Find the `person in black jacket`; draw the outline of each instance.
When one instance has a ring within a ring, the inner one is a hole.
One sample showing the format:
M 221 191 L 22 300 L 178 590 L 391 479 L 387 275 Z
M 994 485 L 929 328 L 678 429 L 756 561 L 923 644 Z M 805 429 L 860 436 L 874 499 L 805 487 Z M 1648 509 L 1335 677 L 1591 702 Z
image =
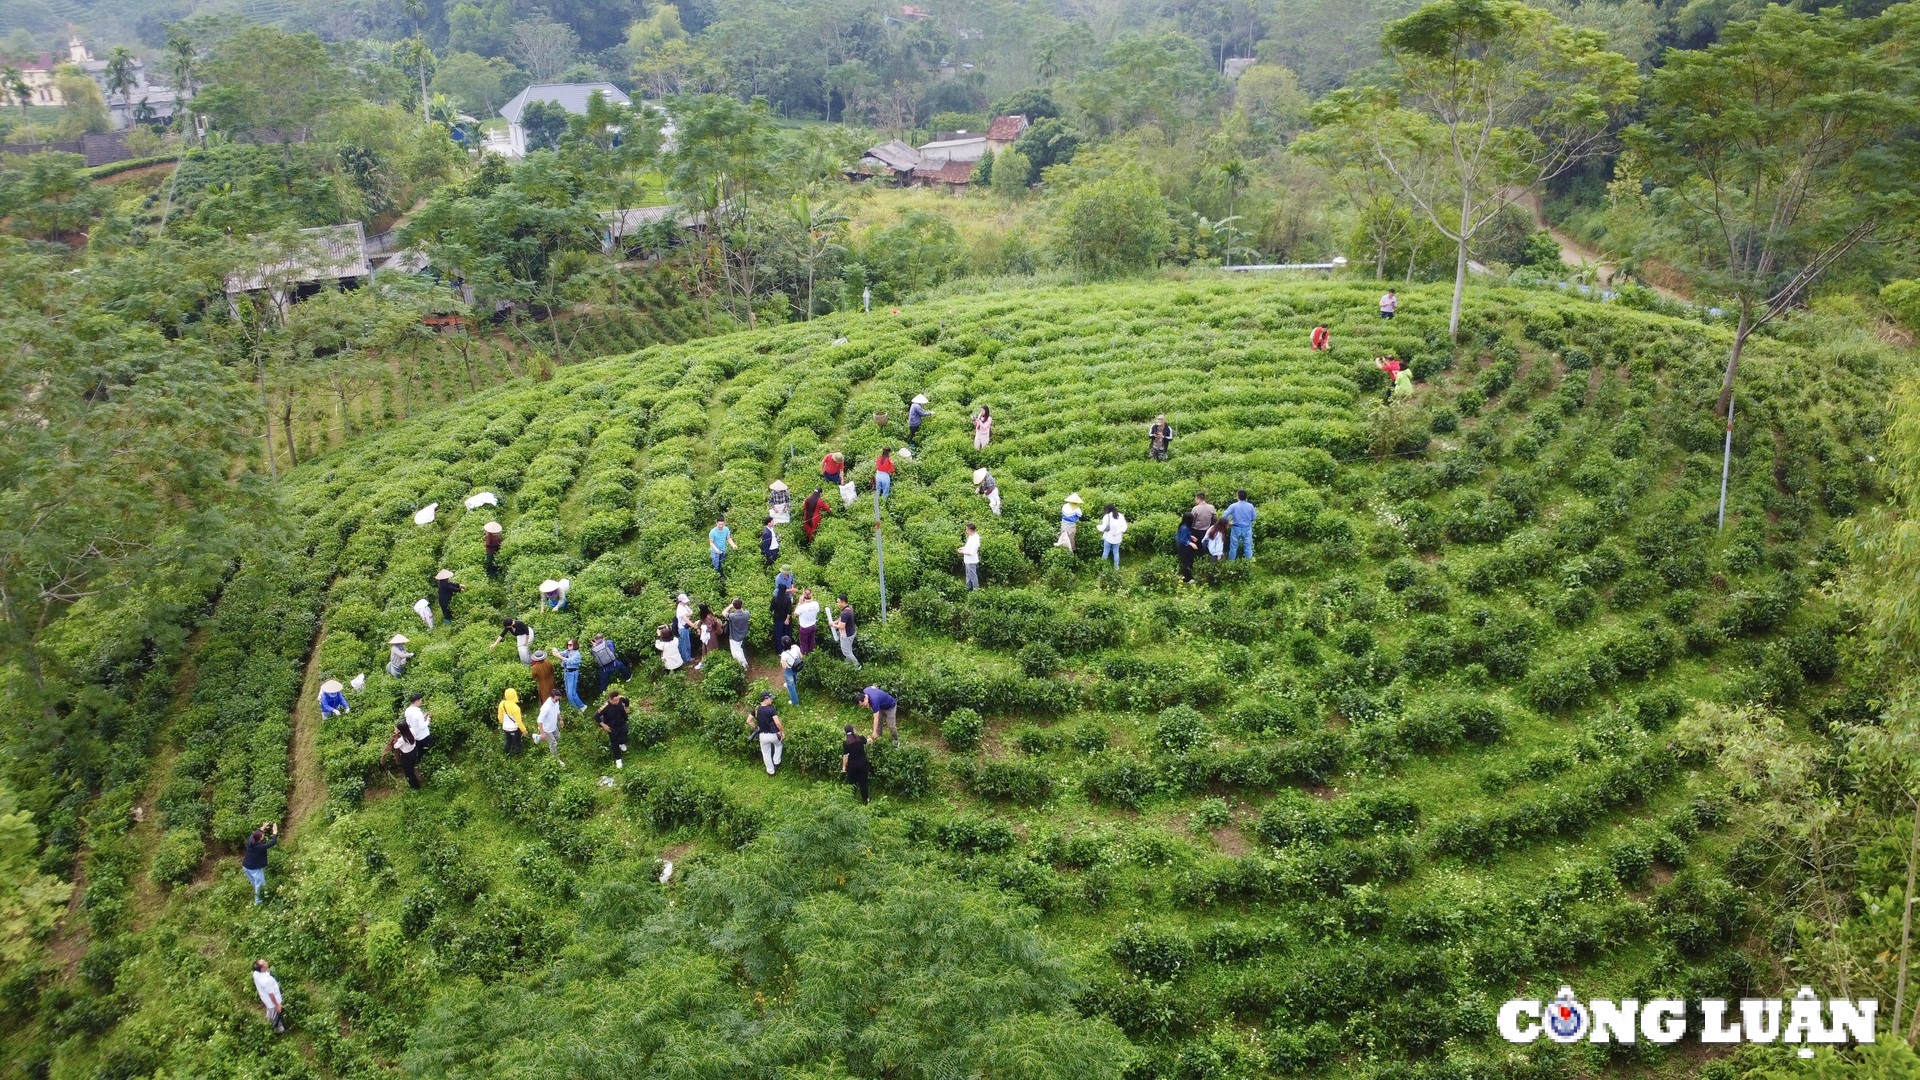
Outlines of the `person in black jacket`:
M 863 805 L 868 802 L 870 768 L 867 756 L 867 738 L 857 732 L 852 725 L 847 725 L 844 730 L 842 771 L 848 782 L 857 787 Z
M 769 515 L 763 520 L 763 527 L 759 540 L 765 567 L 772 567 L 780 556 L 779 539 L 775 531 L 773 518 Z
M 277 824 L 267 822 L 252 832 L 246 842 L 242 863 L 243 870 L 253 886 L 254 894 L 253 904 L 258 905 L 261 901 L 261 894 L 266 882 L 266 869 L 268 861 L 268 851 L 277 844 L 279 831 Z
M 628 728 L 629 710 L 627 702 L 620 690 L 614 689 L 608 695 L 607 701 L 596 714 L 597 723 L 608 736 L 610 751 L 615 760 L 616 769 L 623 769 L 623 757 L 628 748 Z
M 453 570 L 441 569 L 436 576 L 437 599 L 445 622 L 450 625 L 454 619 L 451 610 L 451 600 L 456 593 L 464 591 L 465 586 L 455 583 Z

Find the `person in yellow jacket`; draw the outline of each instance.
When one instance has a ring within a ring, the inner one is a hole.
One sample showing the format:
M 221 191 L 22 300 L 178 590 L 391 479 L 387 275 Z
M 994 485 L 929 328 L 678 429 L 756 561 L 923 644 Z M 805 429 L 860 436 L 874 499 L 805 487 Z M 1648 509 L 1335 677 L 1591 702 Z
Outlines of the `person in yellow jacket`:
M 504 692 L 503 698 L 498 707 L 498 715 L 504 735 L 506 753 L 510 756 L 517 756 L 522 752 L 525 727 L 516 689 L 509 687 Z

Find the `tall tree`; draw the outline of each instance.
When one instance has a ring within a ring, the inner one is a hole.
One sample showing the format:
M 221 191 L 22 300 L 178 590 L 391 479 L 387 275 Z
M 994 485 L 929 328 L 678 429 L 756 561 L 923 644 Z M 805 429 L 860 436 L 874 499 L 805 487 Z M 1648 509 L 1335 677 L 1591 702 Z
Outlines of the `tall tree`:
M 131 92 L 136 87 L 137 79 L 135 70 L 137 61 L 132 52 L 124 46 L 114 46 L 107 59 L 105 73 L 107 90 L 111 93 L 117 93 L 129 101 Z
M 761 269 L 758 202 L 775 180 L 766 149 L 773 121 L 763 100 L 746 105 L 730 97 L 692 95 L 673 98 L 668 105 L 676 125 L 676 147 L 667 157 L 667 188 L 694 218 L 695 228 L 712 253 L 711 261 L 729 298 L 738 297 L 745 309 L 739 314 L 751 326 L 756 320 L 753 306 Z
M 1915 211 L 1917 90 L 1919 86 L 1920 7 L 1904 3 L 1872 19 L 1850 19 L 1837 8 L 1811 14 L 1771 6 L 1758 20 L 1728 25 L 1720 41 L 1702 51 L 1669 51 L 1666 64 L 1649 80 L 1647 116 L 1624 136 L 1659 185 L 1653 201 L 1663 228 L 1658 248 L 1706 294 L 1725 297 L 1737 318 L 1716 412 L 1727 415 L 1742 351 L 1751 334 L 1800 302 L 1817 279 L 1849 252 Z
M 311 34 L 291 34 L 271 27 L 247 25 L 222 43 L 205 69 L 208 84 L 196 100 L 196 108 L 230 133 L 283 142 L 304 140 L 319 117 L 348 99 L 346 71 L 336 63 L 319 38 Z
M 1392 75 L 1380 89 L 1336 91 L 1316 109 L 1316 120 L 1389 173 L 1423 215 L 1456 245 L 1455 283 L 1449 329 L 1457 337 L 1471 245 L 1476 234 L 1517 197 L 1606 149 L 1617 121 L 1635 100 L 1640 78 L 1630 60 L 1604 49 L 1605 37 L 1597 31 L 1569 29 L 1549 13 L 1516 0 L 1438 0 L 1387 27 L 1383 40 Z
M 513 24 L 508 36 L 507 52 L 536 83 L 549 82 L 560 76 L 573 61 L 579 46 L 579 39 L 569 27 L 546 19 L 536 19 Z

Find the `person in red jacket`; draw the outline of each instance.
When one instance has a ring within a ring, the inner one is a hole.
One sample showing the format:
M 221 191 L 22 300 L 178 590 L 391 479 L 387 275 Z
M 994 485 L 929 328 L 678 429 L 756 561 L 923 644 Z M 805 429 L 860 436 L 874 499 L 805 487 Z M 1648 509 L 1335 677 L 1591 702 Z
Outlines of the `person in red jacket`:
M 807 542 L 811 544 L 820 525 L 822 516 L 830 510 L 822 496 L 822 488 L 815 488 L 805 501 L 802 508 L 803 528 Z
M 830 452 L 823 459 L 821 471 L 822 477 L 830 483 L 837 486 L 843 483 L 844 455 L 839 452 Z
M 1330 350 L 1330 333 L 1324 325 L 1314 327 L 1311 333 L 1311 346 L 1314 351 L 1325 351 Z

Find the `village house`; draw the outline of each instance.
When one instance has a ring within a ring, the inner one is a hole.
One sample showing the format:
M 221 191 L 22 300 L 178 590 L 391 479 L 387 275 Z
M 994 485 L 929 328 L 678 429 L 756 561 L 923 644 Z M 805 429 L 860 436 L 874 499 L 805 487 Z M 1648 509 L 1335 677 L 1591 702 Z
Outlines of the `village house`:
M 590 96 L 598 90 L 608 102 L 624 106 L 631 106 L 631 99 L 611 83 L 591 83 L 547 84 L 530 85 L 501 107 L 500 114 L 509 123 L 505 142 L 488 141 L 485 148 L 512 158 L 524 157 L 528 151 L 526 130 L 523 124 L 523 117 L 528 106 L 536 100 L 558 105 L 572 115 L 585 115 Z
M 61 58 L 46 52 L 9 64 L 18 69 L 27 88 L 27 105 L 57 107 L 65 105 L 55 78 L 60 66 L 70 65 L 89 77 L 101 88 L 114 130 L 126 129 L 137 123 L 159 123 L 171 118 L 177 106 L 177 92 L 173 89 L 149 82 L 143 61 L 136 57 L 131 61 L 131 84 L 124 93 L 110 89 L 109 62 L 95 58 L 82 40 L 75 36 L 69 39 L 67 57 Z M 0 103 L 18 106 L 8 87 L 0 86 Z

